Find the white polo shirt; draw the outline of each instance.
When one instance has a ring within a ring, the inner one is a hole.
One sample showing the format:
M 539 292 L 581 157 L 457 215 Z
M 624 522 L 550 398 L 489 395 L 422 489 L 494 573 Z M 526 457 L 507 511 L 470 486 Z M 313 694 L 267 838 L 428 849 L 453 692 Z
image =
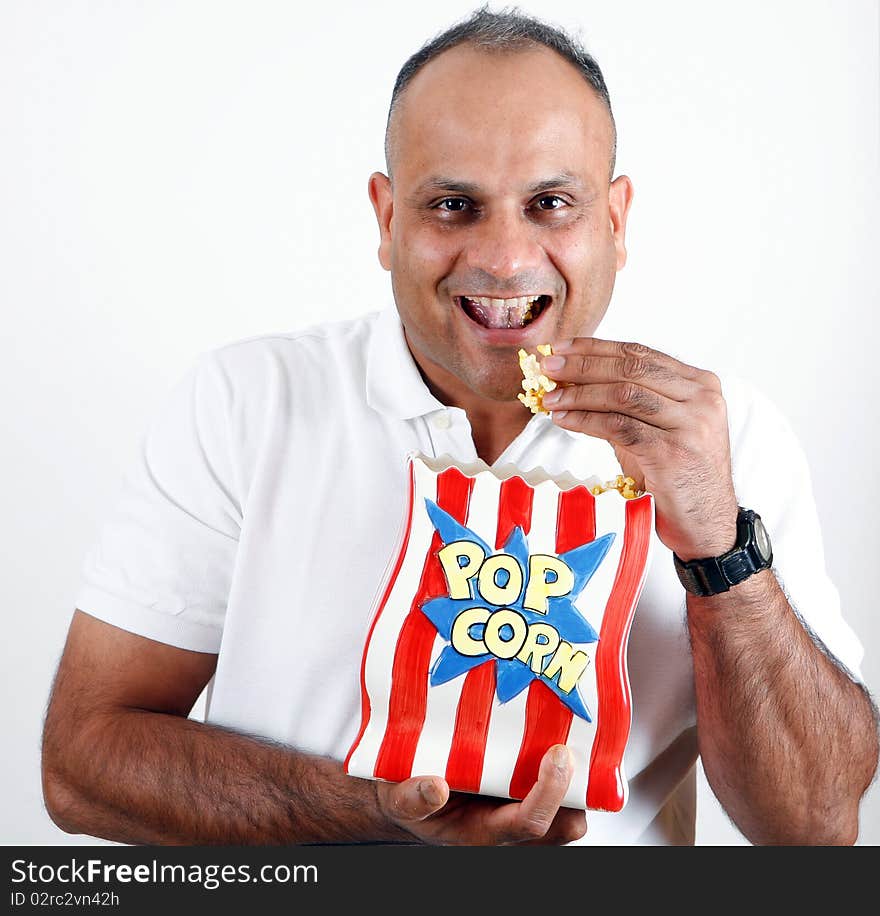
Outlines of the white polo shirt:
M 125 477 L 114 509 L 85 559 L 76 607 L 118 627 L 176 647 L 220 654 L 207 705 L 206 720 L 343 761 L 360 725 L 360 664 L 375 594 L 392 554 L 405 507 L 407 453 L 414 451 L 471 462 L 477 458 L 466 413 L 443 405 L 427 389 L 407 347 L 394 307 L 353 320 L 320 325 L 301 331 L 242 340 L 204 353 L 173 388 L 142 438 L 138 458 Z M 693 843 L 695 810 L 696 716 L 683 592 L 667 549 L 655 540 L 652 565 L 634 618 L 628 653 L 634 719 L 625 757 L 630 797 L 621 813 L 588 812 L 586 844 Z M 772 537 L 776 570 L 799 613 L 835 656 L 858 677 L 863 647 L 841 616 L 838 593 L 825 572 L 821 535 L 805 458 L 788 425 L 768 401 L 739 379 L 722 378 L 729 416 L 735 487 L 740 504 L 759 511 Z M 546 416 L 536 415 L 495 464 L 607 479 L 621 470 L 607 442 L 557 428 Z

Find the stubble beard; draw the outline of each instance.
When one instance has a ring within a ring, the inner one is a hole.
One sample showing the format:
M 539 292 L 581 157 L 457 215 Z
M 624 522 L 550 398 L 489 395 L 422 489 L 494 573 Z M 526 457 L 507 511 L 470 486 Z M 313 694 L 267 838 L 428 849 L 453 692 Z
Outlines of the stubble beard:
M 455 332 L 455 323 L 450 319 L 435 334 L 423 335 L 404 325 L 407 342 L 426 385 L 440 401 L 455 402 L 468 392 L 486 400 L 501 402 L 514 400 L 520 388 L 521 375 L 515 348 L 505 348 L 504 353 L 492 349 L 471 356 L 472 350 Z

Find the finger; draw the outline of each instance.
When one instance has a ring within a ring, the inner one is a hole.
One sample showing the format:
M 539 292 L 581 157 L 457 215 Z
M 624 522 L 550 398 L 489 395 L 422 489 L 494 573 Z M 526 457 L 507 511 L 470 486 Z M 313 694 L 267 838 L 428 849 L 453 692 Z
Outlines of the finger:
M 625 381 L 637 383 L 675 400 L 688 400 L 704 385 L 710 384 L 708 373 L 640 344 L 622 343 L 591 338 L 579 338 L 566 345 L 555 346 L 552 355 L 541 359 L 542 370 L 550 377 L 563 384 L 581 382 Z
M 571 780 L 572 768 L 571 751 L 564 745 L 554 745 L 545 754 L 541 761 L 537 781 L 521 803 L 499 807 L 489 817 L 490 827 L 503 842 L 516 843 L 544 838 L 553 824 Z
M 669 354 L 651 348 L 641 343 L 609 340 L 595 337 L 580 337 L 555 343 L 551 352 L 564 355 L 571 354 L 579 354 L 591 356 L 644 359 L 665 365 L 684 378 L 699 378 L 703 370 L 679 360 Z
M 687 422 L 688 414 L 681 402 L 667 397 L 633 382 L 621 381 L 601 383 L 574 384 L 547 392 L 543 398 L 543 405 L 552 412 L 575 410 L 625 414 L 662 429 L 669 430 L 679 428 Z
M 555 411 L 551 413 L 552 422 L 563 428 L 606 440 L 613 445 L 633 449 L 635 454 L 641 448 L 654 445 L 660 439 L 668 435 L 666 431 L 631 416 L 614 412 L 586 411 L 579 410 Z
M 442 778 L 430 776 L 411 778 L 399 783 L 379 783 L 379 791 L 385 811 L 391 818 L 399 822 L 423 820 L 436 812 L 445 805 L 449 797 L 449 786 Z
M 542 838 L 525 841 L 522 845 L 565 845 L 581 839 L 587 832 L 587 826 L 586 813 L 582 810 L 577 810 L 569 808 L 560 808 L 548 830 Z

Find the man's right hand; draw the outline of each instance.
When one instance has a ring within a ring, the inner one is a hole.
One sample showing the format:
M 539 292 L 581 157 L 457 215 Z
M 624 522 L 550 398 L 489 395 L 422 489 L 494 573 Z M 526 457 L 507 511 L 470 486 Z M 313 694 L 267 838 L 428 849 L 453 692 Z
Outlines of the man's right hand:
M 560 845 L 582 838 L 587 830 L 585 812 L 561 807 L 572 773 L 571 754 L 565 745 L 555 745 L 546 752 L 541 762 L 538 779 L 523 801 L 509 801 L 450 791 L 446 782 L 438 776 L 413 777 L 400 783 L 378 782 L 377 793 L 380 809 L 393 822 L 424 843 L 446 845 L 505 845 L 522 843 Z

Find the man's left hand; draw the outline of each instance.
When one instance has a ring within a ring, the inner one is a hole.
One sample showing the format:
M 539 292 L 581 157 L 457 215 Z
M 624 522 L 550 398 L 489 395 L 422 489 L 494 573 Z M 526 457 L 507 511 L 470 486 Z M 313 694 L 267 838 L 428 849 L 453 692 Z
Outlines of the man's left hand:
M 625 475 L 634 479 L 638 488 L 654 494 L 657 533 L 663 543 L 683 560 L 721 555 L 735 545 L 737 502 L 732 480 L 726 406 L 718 377 L 640 344 L 609 341 L 593 338 L 581 338 L 553 345 L 553 355 L 542 359 L 543 372 L 561 385 L 544 396 L 544 403 L 558 426 L 607 440 L 613 447 Z

